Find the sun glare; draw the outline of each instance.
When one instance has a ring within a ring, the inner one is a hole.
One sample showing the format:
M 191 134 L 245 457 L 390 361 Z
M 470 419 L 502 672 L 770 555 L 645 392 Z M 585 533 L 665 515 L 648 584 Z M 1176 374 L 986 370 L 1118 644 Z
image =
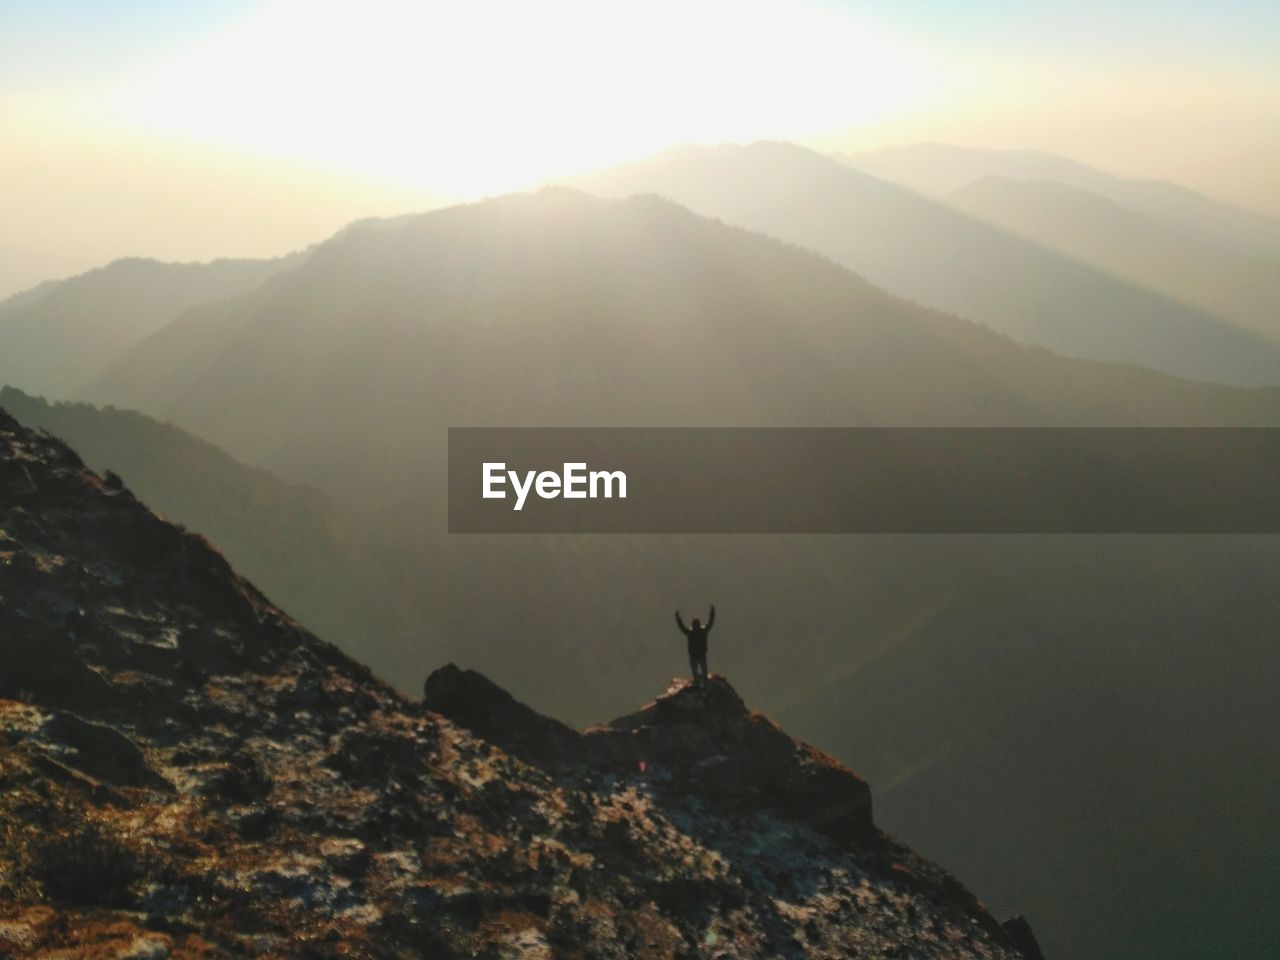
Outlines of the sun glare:
M 804 3 L 659 0 L 625 16 L 614 5 L 568 0 L 545 3 L 401 3 L 379 0 L 351 9 L 281 0 L 260 7 L 192 47 L 139 69 L 111 92 L 106 108 L 132 129 L 294 161 L 459 197 L 498 192 L 654 152 L 674 143 L 809 137 L 831 132 L 832 117 L 845 127 L 874 120 L 927 96 L 936 77 L 921 52 L 843 11 Z

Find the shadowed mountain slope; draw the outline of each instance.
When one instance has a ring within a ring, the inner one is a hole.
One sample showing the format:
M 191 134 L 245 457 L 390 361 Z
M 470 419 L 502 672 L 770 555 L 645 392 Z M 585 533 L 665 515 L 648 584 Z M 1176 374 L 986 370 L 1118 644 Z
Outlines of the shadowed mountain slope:
M 346 529 L 331 499 L 313 488 L 288 482 L 262 469 L 248 466 L 181 429 L 136 412 L 77 403 L 49 403 L 10 387 L 0 387 L 0 406 L 31 427 L 47 430 L 75 447 L 92 469 L 114 474 L 167 519 L 206 536 L 276 602 L 298 611 L 309 628 L 340 641 L 344 649 L 357 657 L 386 642 L 380 639 L 402 627 L 390 602 L 375 602 L 379 572 L 357 530 Z
M 1200 311 L 1013 235 L 934 200 L 801 147 L 784 143 L 679 148 L 643 161 L 574 180 L 574 185 L 608 197 L 655 192 L 695 211 L 820 252 L 894 294 L 983 323 L 1022 342 L 1041 345 L 1070 356 L 1138 364 L 1196 379 L 1252 385 L 1280 383 L 1280 346 Z
M 566 740 L 555 770 L 523 762 L 436 711 L 460 670 L 437 677 L 426 708 L 403 698 L 274 607 L 200 538 L 169 526 L 122 489 L 87 471 L 70 449 L 0 414 L 0 643 L 6 666 L 0 677 L 0 949 L 12 954 L 93 956 L 464 957 L 594 956 L 603 958 L 888 956 L 1002 958 L 1035 957 L 1023 924 L 1002 927 L 955 879 L 873 828 L 865 784 L 849 771 L 747 710 L 720 678 L 705 695 L 679 686 L 632 718 Z

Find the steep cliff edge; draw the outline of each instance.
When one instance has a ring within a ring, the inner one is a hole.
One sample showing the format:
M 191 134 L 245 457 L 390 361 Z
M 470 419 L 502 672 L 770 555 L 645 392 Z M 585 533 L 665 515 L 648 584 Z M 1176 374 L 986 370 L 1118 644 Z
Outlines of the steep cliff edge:
M 412 703 L 295 623 L 234 572 L 207 542 L 154 516 L 117 483 L 95 476 L 62 443 L 0 417 L 0 956 L 554 957 L 1034 957 L 1020 928 L 1002 928 L 953 878 L 873 828 L 867 786 L 847 769 L 748 710 L 722 678 L 698 692 L 679 684 L 636 713 L 581 733 L 536 714 L 479 675 L 449 667 L 428 679 L 425 703 Z

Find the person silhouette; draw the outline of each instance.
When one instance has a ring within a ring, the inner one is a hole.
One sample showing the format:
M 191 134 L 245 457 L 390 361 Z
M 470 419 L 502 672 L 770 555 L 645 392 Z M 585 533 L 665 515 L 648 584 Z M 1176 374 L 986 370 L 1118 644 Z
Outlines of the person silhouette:
M 676 624 L 687 640 L 688 655 L 694 684 L 700 687 L 707 681 L 707 657 L 708 641 L 707 636 L 714 624 L 715 618 L 715 605 L 711 604 L 707 622 L 704 627 L 698 618 L 694 618 L 690 626 L 686 627 L 678 610 L 675 613 Z

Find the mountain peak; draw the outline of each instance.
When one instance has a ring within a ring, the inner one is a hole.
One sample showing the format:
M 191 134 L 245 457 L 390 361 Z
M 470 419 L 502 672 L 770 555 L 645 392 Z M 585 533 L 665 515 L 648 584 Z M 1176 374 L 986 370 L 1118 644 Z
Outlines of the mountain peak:
M 636 712 L 614 720 L 608 725 L 614 729 L 632 729 L 642 726 L 667 726 L 679 723 L 745 718 L 750 715 L 745 703 L 727 679 L 722 674 L 711 674 L 704 686 L 699 686 L 688 678 L 676 677 L 663 693 Z

